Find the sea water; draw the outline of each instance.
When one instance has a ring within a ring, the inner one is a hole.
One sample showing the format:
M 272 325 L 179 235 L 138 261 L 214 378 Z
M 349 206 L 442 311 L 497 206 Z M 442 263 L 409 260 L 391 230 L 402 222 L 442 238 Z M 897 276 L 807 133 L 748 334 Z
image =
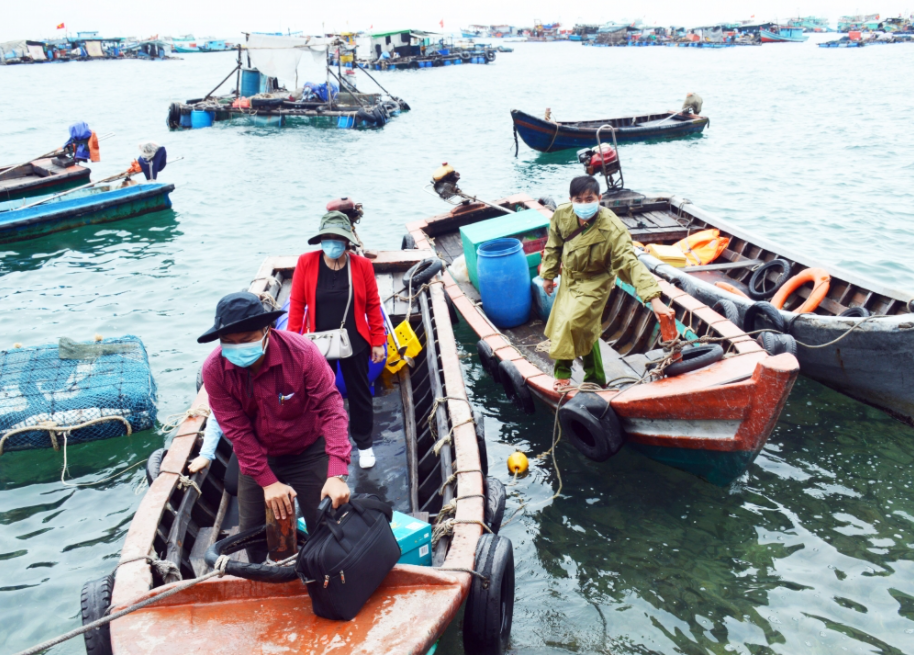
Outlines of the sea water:
M 25 161 L 65 142 L 69 123 L 84 119 L 96 132 L 116 134 L 101 143 L 102 163 L 92 165 L 94 180 L 126 169 L 144 139 L 164 144 L 172 161 L 160 177 L 175 184 L 174 210 L 0 247 L 0 347 L 135 333 L 145 341 L 159 389 L 160 418 L 185 411 L 192 399 L 197 370 L 212 346 L 196 344 L 222 295 L 247 287 L 265 256 L 304 252 L 329 199 L 349 195 L 366 207 L 358 233 L 373 248 L 398 248 L 405 223 L 449 209 L 425 190 L 433 170 L 446 160 L 462 173 L 461 187 L 486 199 L 518 192 L 566 200 L 568 180 L 582 171 L 572 151 L 542 155 L 521 144 L 516 158 L 509 111 L 515 108 L 539 115 L 549 106 L 557 120 L 599 119 L 678 108 L 689 90 L 701 94 L 711 125 L 702 135 L 677 141 L 623 145 L 619 154 L 628 187 L 645 192 L 674 192 L 790 250 L 896 288 L 914 291 L 910 246 L 914 233 L 914 131 L 910 127 L 914 44 L 826 50 L 809 43 L 721 49 L 587 48 L 575 43 L 521 43 L 489 65 L 371 73 L 413 107 L 380 130 L 362 131 L 302 126 L 279 129 L 220 122 L 212 128 L 169 133 L 165 124 L 169 102 L 201 97 L 234 67 L 233 54 L 186 54 L 181 62 L 107 61 L 0 67 L 0 164 Z M 588 461 L 562 440 L 552 458 L 534 459 L 553 443 L 553 416 L 540 407 L 532 418 L 517 411 L 477 363 L 474 334 L 462 324 L 457 331 L 472 401 L 484 411 L 491 473 L 510 482 L 504 460 L 517 447 L 531 455 L 531 472 L 510 488 L 504 534 L 513 541 L 518 575 L 511 651 L 518 653 L 912 653 L 914 644 L 914 430 L 801 377 L 768 444 L 743 478 L 725 490 L 626 450 L 602 465 Z M 142 467 L 96 487 L 68 488 L 59 483 L 63 454 L 45 450 L 0 455 L 0 652 L 14 652 L 79 625 L 79 593 L 83 582 L 112 572 L 142 493 Z M 70 449 L 68 478 L 80 483 L 98 480 L 142 459 L 164 442 L 152 431 Z M 444 637 L 439 653 L 461 653 L 459 624 Z M 321 82 L 325 75 L 306 57 L 299 79 Z M 83 653 L 79 638 L 50 650 L 54 653 Z M 359 73 L 360 88 L 370 91 L 372 83 Z

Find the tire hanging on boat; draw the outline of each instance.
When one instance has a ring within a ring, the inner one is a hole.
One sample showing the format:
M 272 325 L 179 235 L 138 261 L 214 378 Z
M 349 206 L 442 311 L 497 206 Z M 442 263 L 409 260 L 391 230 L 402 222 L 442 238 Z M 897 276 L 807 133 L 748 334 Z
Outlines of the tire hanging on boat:
M 445 290 L 445 301 L 447 305 L 450 319 L 452 326 L 457 326 L 460 322 L 459 314 L 457 310 L 453 300 Z
M 413 288 L 413 292 L 417 291 L 419 287 L 431 281 L 437 275 L 444 270 L 444 263 L 439 257 L 431 257 L 421 261 L 409 269 L 403 276 L 403 282 L 404 286 L 408 286 L 411 281 Z
M 480 467 L 483 477 L 488 476 L 488 468 L 487 447 L 484 424 L 484 416 L 480 410 L 474 406 L 472 410 L 477 445 L 479 453 L 480 463 Z
M 790 276 L 791 263 L 784 259 L 776 258 L 764 264 L 754 271 L 748 283 L 748 294 L 751 299 L 756 300 L 767 300 L 773 296 L 780 289 Z M 765 287 L 768 279 L 768 274 L 775 269 L 779 270 L 773 286 L 770 289 Z
M 777 334 L 770 332 L 764 332 L 758 336 L 758 342 L 770 355 L 775 356 L 783 353 L 787 353 L 797 356 L 797 346 L 795 338 L 788 334 Z
M 732 301 L 722 298 L 716 301 L 712 308 L 716 312 L 724 316 L 729 321 L 738 327 L 740 326 L 739 313 L 737 307 Z
M 477 342 L 477 353 L 480 359 L 481 364 L 484 370 L 492 377 L 495 382 L 500 382 L 498 363 L 499 361 L 490 345 L 482 339 Z
M 465 652 L 477 655 L 503 655 L 507 647 L 513 620 L 515 581 L 513 546 L 507 538 L 485 532 L 477 543 L 474 569 L 485 579 L 473 576 L 465 608 L 463 627 L 463 643 Z
M 513 362 L 505 360 L 498 363 L 498 377 L 502 384 L 506 394 L 516 407 L 523 410 L 525 414 L 531 415 L 535 413 L 535 407 L 532 394 L 526 384 L 524 379 Z
M 494 62 L 496 58 L 496 54 L 494 50 L 486 50 L 486 52 L 485 57 L 488 62 Z
M 407 233 L 403 237 L 401 241 L 401 250 L 405 250 L 416 249 L 416 243 L 414 238 L 411 234 Z
M 759 301 L 750 306 L 745 314 L 742 327 L 745 332 L 753 332 L 760 328 L 757 325 L 757 317 L 764 316 L 772 326 L 772 329 L 778 332 L 786 332 L 786 323 L 779 310 L 770 303 L 765 301 Z
M 708 344 L 706 345 L 700 345 L 683 348 L 681 352 L 681 359 L 671 364 L 665 369 L 664 374 L 668 377 L 674 377 L 706 367 L 721 360 L 724 355 L 724 349 L 718 344 Z
M 850 307 L 842 312 L 837 316 L 842 317 L 854 317 L 863 318 L 867 317 L 871 315 L 870 311 L 861 306 L 853 306 L 855 307 Z
M 471 58 L 471 54 L 467 51 L 461 51 L 459 54 L 461 59 L 465 61 L 469 61 Z
M 504 484 L 499 480 L 493 477 L 484 477 L 485 510 L 484 511 L 484 522 L 494 534 L 498 534 L 504 518 L 506 499 L 506 492 Z
M 624 444 L 625 438 L 619 419 L 609 403 L 595 393 L 579 392 L 558 409 L 558 417 L 562 432 L 582 454 L 593 461 L 602 462 L 616 454 Z
M 84 626 L 105 617 L 111 604 L 114 581 L 114 573 L 101 578 L 87 582 L 83 586 L 81 593 L 81 619 Z M 87 655 L 113 655 L 110 632 L 110 623 L 83 633 L 84 641 Z
M 180 125 L 180 116 L 181 118 L 180 105 L 177 103 L 171 103 L 169 106 L 166 122 L 167 126 L 171 129 L 177 129 Z
M 147 460 L 145 469 L 147 482 L 151 485 L 159 475 L 160 473 L 162 461 L 167 454 L 167 450 L 164 448 L 160 448 L 152 453 Z

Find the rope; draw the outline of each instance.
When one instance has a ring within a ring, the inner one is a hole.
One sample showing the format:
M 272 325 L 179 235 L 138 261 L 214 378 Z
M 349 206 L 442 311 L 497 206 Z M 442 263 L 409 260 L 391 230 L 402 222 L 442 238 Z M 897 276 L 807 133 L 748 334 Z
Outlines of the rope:
M 205 407 L 192 407 L 184 412 L 167 416 L 162 423 L 162 429 L 167 432 L 175 429 L 181 425 L 187 419 L 202 417 L 206 418 L 212 415 L 210 409 Z
M 96 418 L 79 424 L 68 426 L 61 426 L 53 421 L 42 421 L 33 426 L 24 426 L 7 431 L 0 440 L 0 455 L 3 455 L 3 448 L 7 440 L 11 437 L 17 434 L 43 430 L 48 432 L 55 451 L 59 451 L 59 445 L 57 441 L 58 433 L 67 434 L 73 431 L 111 420 L 118 420 L 124 423 L 127 431 L 126 436 L 132 435 L 132 427 L 127 419 L 122 416 L 115 415 Z
M 545 151 L 543 151 L 549 153 L 557 137 L 559 130 L 559 126 L 558 122 L 554 122 L 555 126 L 555 132 L 549 145 Z
M 466 470 L 458 470 L 451 474 L 445 481 L 439 490 L 439 495 L 443 495 L 444 491 L 449 485 L 456 481 L 458 475 L 466 473 L 482 473 L 481 469 L 470 469 Z
M 475 571 L 470 569 L 449 567 L 439 567 L 433 570 L 442 571 L 450 571 L 466 573 L 478 578 L 483 581 L 483 588 L 487 589 L 490 581 L 487 577 Z
M 436 546 L 439 540 L 444 537 L 452 535 L 455 524 L 476 524 L 481 526 L 491 534 L 495 533 L 483 521 L 476 519 L 462 519 L 450 518 L 443 521 L 438 521 L 433 528 L 432 535 L 432 547 Z

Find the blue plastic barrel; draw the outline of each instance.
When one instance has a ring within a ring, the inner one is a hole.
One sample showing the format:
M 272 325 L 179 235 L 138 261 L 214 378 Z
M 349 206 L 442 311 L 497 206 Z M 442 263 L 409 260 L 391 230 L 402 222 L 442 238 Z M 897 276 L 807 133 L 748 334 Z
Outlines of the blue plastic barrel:
M 543 286 L 544 280 L 540 276 L 536 276 L 531 283 L 532 302 L 534 310 L 542 321 L 547 322 L 551 313 L 557 291 L 553 291 L 552 295 L 547 295 Z M 556 277 L 555 282 L 557 286 L 560 284 L 560 277 Z
M 191 128 L 196 129 L 210 127 L 214 124 L 215 112 L 211 111 L 205 111 L 193 110 L 191 113 Z
M 260 91 L 260 72 L 255 69 L 243 69 L 241 75 L 241 96 L 246 97 L 251 97 L 258 94 Z
M 445 59 L 443 63 L 444 63 L 444 66 L 448 66 L 452 65 L 452 62 L 449 60 Z
M 499 328 L 512 328 L 527 322 L 530 318 L 532 303 L 530 288 L 531 281 L 527 260 L 520 241 L 512 238 L 492 240 L 481 245 L 477 251 L 477 275 L 484 311 L 495 326 Z
M 184 114 L 183 112 L 180 116 L 180 126 L 183 128 L 191 128 L 192 126 L 190 113 Z

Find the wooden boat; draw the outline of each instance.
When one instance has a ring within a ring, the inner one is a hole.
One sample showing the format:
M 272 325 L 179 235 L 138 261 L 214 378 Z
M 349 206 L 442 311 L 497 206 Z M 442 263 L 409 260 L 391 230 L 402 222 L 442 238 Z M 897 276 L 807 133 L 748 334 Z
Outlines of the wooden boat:
M 354 620 L 344 623 L 314 616 L 305 585 L 297 581 L 272 585 L 230 576 L 210 579 L 110 623 L 111 652 L 119 654 L 159 654 L 164 643 L 171 654 L 215 652 L 226 653 L 428 653 L 469 596 L 502 598 L 496 640 L 486 652 L 502 652 L 513 612 L 513 561 L 508 540 L 483 533 L 482 521 L 493 487 L 484 481 L 485 464 L 463 381 L 445 293 L 439 283 L 418 294 L 411 304 L 392 294 L 400 290 L 402 273 L 432 253 L 417 250 L 379 253 L 374 265 L 384 308 L 395 324 L 408 315 L 423 348 L 412 367 L 401 368 L 391 386 L 376 393 L 375 448 L 378 464 L 368 472 L 351 466 L 349 484 L 355 492 L 379 494 L 397 510 L 422 518 L 437 517 L 443 506 L 460 496 L 452 536 L 444 535 L 433 548 L 433 566 L 397 565 Z M 132 521 L 113 580 L 112 612 L 174 587 L 178 576 L 163 580 L 147 562 L 150 555 L 175 564 L 186 581 L 207 572 L 203 554 L 221 535 L 237 532 L 237 500 L 223 482 L 232 448 L 223 438 L 212 466 L 192 476 L 202 495 L 193 487 L 181 488 L 179 475 L 199 450 L 203 416 L 192 416 L 181 424 Z M 486 590 L 468 574 L 449 569 L 476 569 L 476 558 L 488 539 L 507 543 L 512 566 L 501 582 Z M 250 286 L 252 292 L 269 295 L 281 304 L 289 296 L 296 257 L 270 257 L 264 262 Z M 207 409 L 207 395 L 203 387 L 192 404 L 192 411 Z M 436 441 L 447 434 L 452 437 L 435 453 Z M 490 519 L 497 531 L 502 518 Z M 467 648 L 467 652 L 483 652 L 483 648 Z
M 119 184 L 100 185 L 73 191 L 64 195 L 47 197 L 47 201 L 34 206 L 42 197 L 15 200 L 0 203 L 0 243 L 17 241 L 36 238 L 85 225 L 111 222 L 171 208 L 169 194 L 175 189 L 174 185 L 155 182 L 146 182 L 122 188 Z
M 660 278 L 664 301 L 676 310 L 678 334 L 691 338 L 718 338 L 730 355 L 704 368 L 674 377 L 652 378 L 646 371 L 666 355 L 659 345 L 661 336 L 654 314 L 637 298 L 632 288 L 618 283 L 607 302 L 600 345 L 610 389 L 584 395 L 595 399 L 597 416 L 618 416 L 627 445 L 658 461 L 689 471 L 717 485 L 727 485 L 744 473 L 767 440 L 779 416 L 799 370 L 795 357 L 788 354 L 772 356 L 723 316 Z M 495 372 L 508 394 L 528 412 L 534 412 L 532 396 L 539 398 L 565 422 L 562 412 L 580 395 L 573 391 L 564 396 L 554 390 L 553 362 L 536 347 L 545 340 L 543 321 L 531 320 L 516 328 L 499 330 L 492 325 L 479 305 L 480 295 L 469 282 L 458 282 L 447 272 L 444 286 L 457 310 L 481 339 L 477 348 L 489 373 Z M 434 247 L 436 253 L 448 263 L 464 253 L 459 228 L 504 214 L 499 206 L 513 210 L 533 209 L 551 218 L 551 211 L 522 193 L 489 203 L 467 202 L 448 213 L 407 225 L 409 234 L 418 248 Z M 586 455 L 612 436 L 605 432 L 618 429 L 608 425 L 585 427 L 594 421 L 569 415 L 567 437 Z M 571 378 L 577 383 L 583 379 L 579 361 Z
M 767 43 L 790 42 L 801 43 L 807 41 L 809 37 L 804 33 L 802 28 L 782 26 L 774 26 L 771 30 L 759 29 L 760 38 L 762 43 Z
M 52 192 L 62 191 L 88 182 L 91 170 L 68 159 L 54 158 L 42 158 L 20 166 L 10 166 L 0 167 L 0 201 L 7 201 Z
M 604 125 L 610 125 L 615 128 L 616 140 L 620 143 L 680 137 L 699 133 L 710 123 L 707 117 L 688 114 L 673 114 L 666 112 L 637 116 L 600 120 L 568 122 L 553 122 L 544 120 L 518 110 L 512 110 L 511 114 L 515 131 L 530 148 L 542 152 L 553 152 L 561 150 L 589 147 L 595 144 L 597 129 Z
M 914 366 L 914 333 L 913 294 L 895 290 L 839 268 L 818 263 L 809 257 L 752 234 L 680 196 L 664 194 L 652 198 L 627 191 L 620 194 L 605 195 L 603 204 L 612 209 L 628 227 L 633 239 L 645 243 L 672 244 L 697 231 L 714 227 L 731 240 L 727 248 L 712 264 L 676 269 L 646 255 L 640 258 L 665 280 L 681 284 L 697 299 L 712 306 L 721 299 L 734 303 L 742 323 L 749 308 L 759 300 L 772 299 L 777 284 L 808 269 L 824 269 L 830 277 L 828 292 L 813 312 L 799 314 L 791 311 L 810 297 L 811 288 L 803 285 L 789 298 L 780 314 L 789 333 L 801 344 L 797 351 L 802 373 L 840 392 L 878 408 L 910 424 L 914 424 L 914 388 L 906 378 Z M 784 261 L 783 269 L 768 271 L 761 276 L 768 285 L 766 292 L 753 300 L 750 296 L 749 283 L 757 268 L 776 259 Z M 748 331 L 775 326 L 761 315 L 753 325 L 741 325 Z M 722 284 L 736 288 L 743 296 L 732 293 L 716 285 Z M 849 311 L 855 316 L 841 316 Z

